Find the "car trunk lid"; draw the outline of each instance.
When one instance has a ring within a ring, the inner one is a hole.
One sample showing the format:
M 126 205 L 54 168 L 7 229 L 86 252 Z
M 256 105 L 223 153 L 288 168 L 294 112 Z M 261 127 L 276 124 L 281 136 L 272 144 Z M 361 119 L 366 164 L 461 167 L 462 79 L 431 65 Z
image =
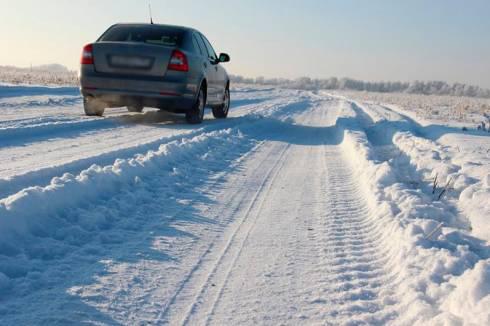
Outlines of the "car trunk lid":
M 175 47 L 165 46 L 134 42 L 98 42 L 93 44 L 94 67 L 96 71 L 102 73 L 119 74 L 139 76 L 146 76 L 163 77 L 166 73 L 168 64 L 173 51 Z

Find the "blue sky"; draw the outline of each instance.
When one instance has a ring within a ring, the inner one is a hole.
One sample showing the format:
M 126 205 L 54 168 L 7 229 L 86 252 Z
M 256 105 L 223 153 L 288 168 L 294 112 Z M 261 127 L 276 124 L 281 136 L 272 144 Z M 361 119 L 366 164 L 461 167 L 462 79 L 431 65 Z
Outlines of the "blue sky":
M 180 1 L 152 0 L 155 22 L 186 25 L 198 28 L 210 38 L 217 51 L 230 53 L 232 61 L 228 66 L 230 72 L 247 76 L 286 77 L 310 76 L 317 77 L 344 76 L 367 80 L 435 80 L 458 81 L 490 87 L 490 18 L 490 0 L 412 0 L 408 1 L 382 0 L 281 0 L 232 0 Z M 53 0 L 0 0 L 1 44 L 0 65 L 28 66 L 32 64 L 61 63 L 76 70 L 81 46 L 96 39 L 107 27 L 116 22 L 135 22 L 148 21 L 147 1 L 141 0 L 87 0 L 83 1 Z

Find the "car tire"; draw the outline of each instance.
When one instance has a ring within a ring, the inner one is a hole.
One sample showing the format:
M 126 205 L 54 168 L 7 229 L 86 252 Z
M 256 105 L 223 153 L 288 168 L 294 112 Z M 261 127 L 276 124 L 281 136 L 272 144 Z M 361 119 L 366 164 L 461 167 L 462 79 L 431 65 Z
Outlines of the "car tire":
M 143 106 L 127 106 L 128 111 L 130 112 L 141 113 L 143 110 Z
M 204 116 L 204 112 L 206 101 L 206 96 L 205 91 L 203 87 L 201 87 L 195 105 L 194 103 L 194 107 L 190 110 L 186 112 L 186 119 L 188 123 L 193 124 L 198 124 L 202 123 Z
M 91 99 L 90 100 L 85 97 L 84 96 L 83 103 L 83 104 L 85 115 L 90 116 L 103 116 L 105 109 L 105 108 L 102 103 L 98 102 L 97 100 Z
M 223 104 L 212 108 L 213 116 L 218 119 L 223 119 L 227 117 L 231 103 L 230 94 L 229 88 L 227 87 L 225 91 Z

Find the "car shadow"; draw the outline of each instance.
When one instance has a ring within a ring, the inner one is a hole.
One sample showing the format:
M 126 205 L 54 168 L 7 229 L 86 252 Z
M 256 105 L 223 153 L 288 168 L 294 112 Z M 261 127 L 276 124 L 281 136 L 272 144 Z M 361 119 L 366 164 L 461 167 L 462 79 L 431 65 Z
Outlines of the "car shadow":
M 168 112 L 161 110 L 148 110 L 143 113 L 129 114 L 124 114 L 108 118 L 122 124 L 139 124 L 146 125 L 165 126 L 169 127 L 173 125 L 187 125 L 184 114 L 176 114 Z

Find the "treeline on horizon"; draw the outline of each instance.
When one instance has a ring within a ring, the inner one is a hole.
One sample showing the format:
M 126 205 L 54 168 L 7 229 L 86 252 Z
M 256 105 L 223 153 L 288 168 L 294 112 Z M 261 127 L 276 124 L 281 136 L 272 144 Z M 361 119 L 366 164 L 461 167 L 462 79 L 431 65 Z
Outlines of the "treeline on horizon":
M 384 93 L 400 93 L 434 95 L 465 96 L 467 97 L 490 98 L 490 90 L 477 86 L 460 83 L 456 83 L 450 84 L 443 81 L 383 82 L 374 82 L 362 81 L 349 78 L 338 78 L 334 77 L 326 79 L 315 79 L 308 77 L 303 77 L 295 79 L 275 78 L 266 78 L 262 77 L 252 78 L 245 77 L 238 75 L 230 75 L 231 81 L 237 83 L 276 86 L 293 89 L 310 90 L 343 90 L 360 91 Z M 0 66 L 0 82 L 4 82 L 16 84 L 26 83 L 27 84 L 57 84 L 78 86 L 79 83 L 76 71 L 71 71 L 62 65 L 54 64 L 23 68 L 8 66 Z
M 404 93 L 413 94 L 436 95 L 462 96 L 471 97 L 490 98 L 490 90 L 482 88 L 478 86 L 456 83 L 450 84 L 443 81 L 424 81 L 402 82 L 371 82 L 363 81 L 347 78 L 338 78 L 334 77 L 326 79 L 314 79 L 307 77 L 303 77 L 295 79 L 256 77 L 258 78 L 249 78 L 237 75 L 230 75 L 231 81 L 236 83 L 277 86 L 294 89 L 309 90 L 347 90 L 373 92 L 388 93 Z

